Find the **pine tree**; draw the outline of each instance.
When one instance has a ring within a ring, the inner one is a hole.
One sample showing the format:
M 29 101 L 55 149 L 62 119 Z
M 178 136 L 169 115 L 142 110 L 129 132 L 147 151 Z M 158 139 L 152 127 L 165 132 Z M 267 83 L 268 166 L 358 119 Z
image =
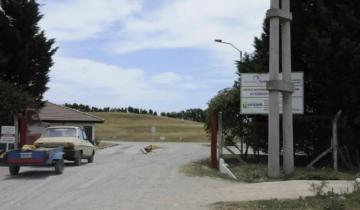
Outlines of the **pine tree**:
M 49 80 L 48 72 L 53 64 L 52 57 L 56 51 L 56 48 L 53 48 L 54 40 L 46 38 L 44 32 L 38 27 L 38 23 L 43 16 L 39 13 L 39 4 L 34 0 L 1 0 L 0 19 L 0 79 L 11 84 L 21 92 L 25 92 L 34 98 L 37 104 L 41 104 L 44 92 L 48 89 L 46 86 Z
M 33 103 L 33 99 L 26 93 L 22 92 L 17 89 L 11 84 L 0 80 L 0 100 L 1 98 L 0 105 L 0 125 L 11 125 L 13 122 L 13 117 L 24 110 L 25 108 Z

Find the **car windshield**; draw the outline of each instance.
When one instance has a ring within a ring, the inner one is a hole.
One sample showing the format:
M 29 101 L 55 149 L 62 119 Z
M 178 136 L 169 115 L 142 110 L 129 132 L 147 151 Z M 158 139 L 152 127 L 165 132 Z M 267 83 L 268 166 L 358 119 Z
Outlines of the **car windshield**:
M 76 137 L 76 129 L 74 128 L 49 128 L 47 129 L 46 129 L 43 135 L 43 137 Z

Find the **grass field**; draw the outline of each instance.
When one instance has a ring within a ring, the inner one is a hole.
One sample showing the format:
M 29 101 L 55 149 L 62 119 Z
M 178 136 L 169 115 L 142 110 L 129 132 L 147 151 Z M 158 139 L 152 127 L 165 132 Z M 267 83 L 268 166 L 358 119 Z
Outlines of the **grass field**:
M 204 142 L 209 140 L 204 129 L 204 124 L 190 121 L 170 118 L 147 115 L 122 113 L 102 112 L 90 113 L 106 120 L 105 123 L 96 125 L 96 140 L 113 140 L 136 141 L 163 141 L 186 142 Z M 155 132 L 152 134 L 152 127 L 155 127 Z

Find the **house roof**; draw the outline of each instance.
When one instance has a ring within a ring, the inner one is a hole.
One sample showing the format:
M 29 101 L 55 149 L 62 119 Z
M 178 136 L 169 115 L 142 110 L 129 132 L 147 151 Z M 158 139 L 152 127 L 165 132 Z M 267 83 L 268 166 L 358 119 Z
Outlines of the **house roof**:
M 58 105 L 55 104 L 50 102 L 46 102 L 43 108 L 40 109 L 39 114 L 40 121 L 49 122 L 68 122 L 89 123 L 104 123 L 105 120 L 96 116 L 86 113 L 70 108 Z

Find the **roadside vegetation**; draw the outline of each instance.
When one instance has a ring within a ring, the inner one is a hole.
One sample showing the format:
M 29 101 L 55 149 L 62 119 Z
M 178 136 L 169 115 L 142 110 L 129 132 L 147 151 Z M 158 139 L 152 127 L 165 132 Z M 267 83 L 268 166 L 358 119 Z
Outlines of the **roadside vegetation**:
M 354 191 L 350 193 L 348 192 L 344 192 L 341 194 L 335 193 L 331 191 L 325 191 L 327 188 L 327 181 L 322 181 L 320 184 L 312 183 L 311 182 L 309 190 L 314 193 L 314 196 L 302 197 L 297 198 L 299 199 L 283 199 L 259 200 L 253 201 L 231 202 L 220 202 L 214 203 L 211 207 L 212 210 L 231 210 L 235 209 L 242 210 L 281 210 L 285 209 L 298 210 L 308 209 L 317 210 L 355 210 L 360 209 L 360 183 L 354 182 Z
M 199 160 L 191 163 L 182 165 L 180 168 L 180 172 L 181 172 L 189 176 L 198 176 L 203 177 L 208 176 L 206 177 L 220 178 L 232 180 L 218 171 L 218 170 L 211 167 L 210 160 L 208 159 L 202 159 L 204 160 Z
M 272 210 L 283 210 L 287 209 L 296 210 L 303 210 L 307 209 L 316 210 L 360 210 L 360 193 L 354 192 L 355 193 L 345 194 L 341 195 L 332 193 L 327 193 L 326 195 L 309 197 L 294 199 L 286 199 L 280 200 L 276 199 L 268 200 L 249 201 L 243 202 L 219 202 L 212 205 L 211 209 L 214 210 Z
M 333 117 L 338 111 L 343 110 L 338 125 L 339 155 L 339 167 L 352 169 L 360 166 L 360 146 L 359 142 L 360 130 L 360 118 L 359 103 L 360 87 L 359 83 L 360 73 L 360 64 L 359 60 L 360 52 L 359 42 L 360 38 L 358 31 L 360 31 L 360 1 L 339 0 L 335 1 L 313 0 L 303 0 L 299 1 L 291 0 L 291 9 L 293 16 L 291 29 L 292 45 L 292 71 L 304 71 L 304 115 L 293 115 L 293 124 L 294 150 L 303 152 L 313 159 L 322 153 L 331 146 L 332 122 Z M 208 109 L 217 112 L 222 112 L 224 139 L 229 142 L 235 143 L 241 139 L 247 145 L 252 147 L 255 151 L 266 152 L 268 147 L 268 119 L 266 115 L 246 115 L 240 114 L 240 76 L 244 73 L 267 73 L 269 66 L 269 21 L 265 18 L 263 26 L 263 32 L 253 39 L 254 52 L 245 55 L 237 64 L 237 77 L 232 87 L 221 90 L 208 103 Z M 211 120 L 209 117 L 206 122 L 209 132 Z M 326 159 L 331 160 L 331 156 L 327 156 Z
M 286 176 L 284 175 L 277 179 L 267 177 L 266 170 L 267 172 L 267 166 L 264 164 L 253 164 L 239 165 L 239 163 L 235 162 L 228 161 L 229 165 L 229 168 L 237 178 L 237 180 L 230 179 L 230 178 L 222 174 L 216 169 L 212 168 L 210 163 L 210 159 L 205 159 L 197 161 L 184 165 L 180 169 L 180 171 L 187 175 L 192 176 L 204 176 L 222 178 L 238 182 L 253 183 L 266 182 L 270 181 L 293 180 L 353 180 L 359 175 L 354 171 L 341 171 L 335 172 L 330 168 L 308 169 L 301 167 L 295 169 L 295 173 L 291 176 Z
M 205 142 L 209 140 L 204 129 L 204 124 L 196 122 L 165 117 L 162 117 L 150 115 L 137 114 L 113 112 L 98 112 L 94 113 L 91 113 L 104 119 L 105 119 L 105 124 L 96 124 L 96 132 L 97 134 L 96 139 L 101 140 L 110 140 L 133 141 L 160 141 L 183 142 Z

